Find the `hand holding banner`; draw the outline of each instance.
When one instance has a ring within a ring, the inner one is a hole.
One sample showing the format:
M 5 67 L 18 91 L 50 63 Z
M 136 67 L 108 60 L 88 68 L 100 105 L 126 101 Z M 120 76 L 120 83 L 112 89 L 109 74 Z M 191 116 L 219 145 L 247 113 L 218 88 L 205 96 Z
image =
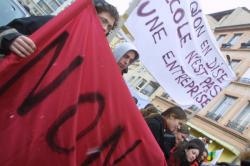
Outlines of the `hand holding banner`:
M 12 55 L 0 60 L 0 109 L 0 165 L 9 166 L 47 166 L 51 165 L 58 166 L 110 165 L 166 165 L 163 154 L 154 138 L 136 107 L 115 62 L 91 0 L 78 0 L 71 6 L 45 25 L 31 36 L 38 48 L 37 52 L 29 58 L 21 60 Z

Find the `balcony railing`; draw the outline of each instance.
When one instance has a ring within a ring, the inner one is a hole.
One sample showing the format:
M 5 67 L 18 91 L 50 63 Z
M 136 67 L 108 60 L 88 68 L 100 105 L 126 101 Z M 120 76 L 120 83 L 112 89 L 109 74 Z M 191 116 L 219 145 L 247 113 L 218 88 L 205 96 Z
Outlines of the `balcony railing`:
M 215 121 L 218 121 L 220 119 L 221 115 L 219 115 L 213 112 L 209 112 L 206 114 L 206 118 L 207 116 L 210 120 L 211 119 Z
M 230 43 L 225 43 L 221 45 L 221 48 L 229 48 L 233 45 Z
M 242 133 L 246 128 L 246 126 L 241 125 L 235 121 L 229 121 L 227 125 L 227 127 L 231 128 Z
M 161 95 L 161 97 L 166 98 L 170 97 L 169 96 L 167 93 L 163 92 Z
M 198 111 L 199 109 L 197 106 L 193 105 L 188 108 L 193 111 Z
M 239 79 L 239 82 L 242 83 L 246 84 L 250 84 L 250 78 L 245 78 L 243 77 Z
M 249 42 L 247 43 L 241 43 L 241 48 L 250 48 L 250 43 Z

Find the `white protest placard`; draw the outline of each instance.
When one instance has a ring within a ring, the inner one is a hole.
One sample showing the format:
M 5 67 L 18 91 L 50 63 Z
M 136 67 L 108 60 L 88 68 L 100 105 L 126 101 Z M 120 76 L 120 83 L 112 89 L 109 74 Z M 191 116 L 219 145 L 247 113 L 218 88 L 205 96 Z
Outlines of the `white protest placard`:
M 208 104 L 213 98 L 235 78 L 235 75 L 222 56 L 220 51 L 216 46 L 216 42 L 208 26 L 199 4 L 198 0 L 142 0 L 131 14 L 125 24 L 129 31 L 135 39 L 134 43 L 140 54 L 141 61 L 166 91 L 180 106 L 185 107 L 195 105 L 200 108 L 202 108 Z
M 216 165 L 217 162 L 221 156 L 224 150 L 223 148 L 219 150 L 217 150 L 215 151 L 215 155 L 213 159 L 210 163 L 210 165 Z

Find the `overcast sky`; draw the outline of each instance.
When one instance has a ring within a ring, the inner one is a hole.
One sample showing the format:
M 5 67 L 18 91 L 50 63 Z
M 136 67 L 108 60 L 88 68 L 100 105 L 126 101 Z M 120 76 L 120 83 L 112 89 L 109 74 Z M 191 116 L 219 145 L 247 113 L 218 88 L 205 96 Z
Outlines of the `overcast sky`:
M 232 9 L 238 7 L 248 7 L 246 8 L 250 9 L 250 0 L 200 0 L 201 5 L 204 13 L 207 14 L 213 13 L 215 12 L 227 10 Z M 125 12 L 129 5 L 129 2 L 132 0 L 106 0 L 118 8 L 118 9 L 121 15 L 122 14 Z

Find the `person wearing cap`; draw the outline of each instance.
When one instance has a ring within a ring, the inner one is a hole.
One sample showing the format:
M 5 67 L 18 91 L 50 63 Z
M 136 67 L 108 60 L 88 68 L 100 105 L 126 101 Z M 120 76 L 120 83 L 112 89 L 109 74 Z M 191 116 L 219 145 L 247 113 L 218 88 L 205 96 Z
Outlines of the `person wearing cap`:
M 5 26 L 0 27 L 0 57 L 3 57 L 7 55 L 11 52 L 15 53 L 16 55 L 20 57 L 25 58 L 31 55 L 36 50 L 36 46 L 34 42 L 27 36 L 30 35 L 46 23 L 51 20 L 54 16 L 48 15 L 46 16 L 33 16 L 16 19 L 15 19 Z M 112 5 L 103 0 L 94 0 L 93 2 L 95 6 L 96 11 L 103 29 L 103 30 L 107 36 L 108 35 L 110 31 L 116 27 L 119 19 L 119 14 L 116 8 Z
M 132 64 L 134 62 L 139 58 L 139 54 L 136 48 L 132 43 L 128 42 L 124 42 L 116 45 L 116 46 L 113 50 L 113 54 L 120 70 L 122 74 L 123 74 L 126 69 L 127 71 L 128 66 Z
M 187 120 L 187 117 L 183 109 L 179 107 L 175 106 L 169 108 L 160 114 L 156 114 L 152 116 L 146 117 L 145 119 L 154 137 L 164 154 L 166 159 L 168 159 L 170 151 L 170 149 L 166 148 L 166 144 L 173 144 L 170 142 L 166 141 L 164 135 L 168 134 L 173 136 L 174 139 L 174 134 L 180 127 L 182 123 Z

